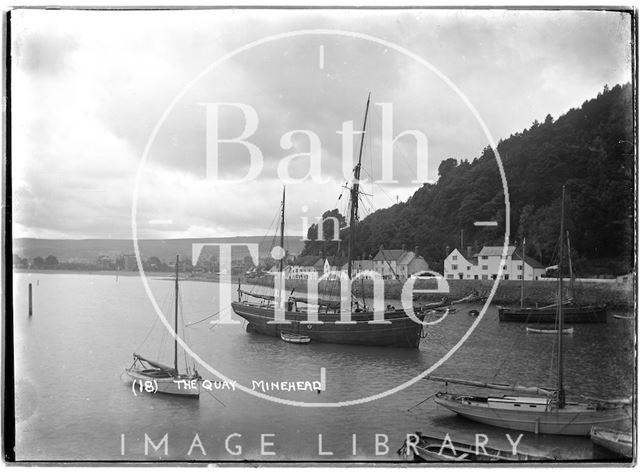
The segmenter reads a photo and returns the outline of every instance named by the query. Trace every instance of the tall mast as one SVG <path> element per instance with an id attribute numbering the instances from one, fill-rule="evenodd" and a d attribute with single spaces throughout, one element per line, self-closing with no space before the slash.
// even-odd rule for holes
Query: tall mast
<path id="1" fill-rule="evenodd" d="M 284 237 L 285 215 L 285 187 L 283 186 L 282 202 L 281 209 L 281 213 L 280 236 L 280 246 L 284 252 Z M 280 259 L 279 266 L 279 270 L 282 275 L 283 270 L 283 266 L 285 257 L 284 256 Z"/>
<path id="2" fill-rule="evenodd" d="M 364 120 L 361 137 L 358 162 L 354 170 L 354 183 L 351 189 L 351 198 L 350 221 L 349 231 L 348 254 L 348 278 L 351 279 L 352 273 L 352 257 L 353 243 L 355 236 L 355 224 L 358 217 L 359 182 L 362 156 L 367 119 L 371 93 L 369 93 L 366 105 Z"/>
<path id="3" fill-rule="evenodd" d="M 178 304 L 179 286 L 178 282 L 179 260 L 179 255 L 177 255 L 176 258 L 175 284 L 175 312 L 174 325 L 175 329 L 174 348 L 174 365 L 175 373 L 177 376 L 178 370 L 178 343 L 177 339 L 178 333 Z"/>
<path id="4" fill-rule="evenodd" d="M 522 246 L 522 261 L 521 282 L 521 300 L 520 307 L 523 308 L 524 304 L 524 290 L 525 268 L 525 253 L 526 243 L 526 239 L 523 235 Z"/>
<path id="5" fill-rule="evenodd" d="M 563 386 L 563 327 L 564 323 L 563 314 L 563 269 L 564 247 L 564 210 L 565 188 L 563 185 L 562 189 L 561 212 L 560 233 L 559 266 L 558 315 L 558 364 L 557 368 L 558 374 L 557 384 L 558 390 L 558 395 L 557 404 L 558 408 L 563 408 L 565 404 L 565 394 Z"/>
<path id="6" fill-rule="evenodd" d="M 569 232 L 567 229 L 566 233 L 567 243 L 567 252 L 569 265 L 570 277 L 570 282 L 571 298 L 575 300 L 575 276 L 573 272 L 572 265 L 571 252 Z"/>

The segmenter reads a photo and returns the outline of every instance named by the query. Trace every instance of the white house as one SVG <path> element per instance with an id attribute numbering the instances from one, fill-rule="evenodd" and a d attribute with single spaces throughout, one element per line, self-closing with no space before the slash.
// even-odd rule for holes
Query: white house
<path id="1" fill-rule="evenodd" d="M 289 267 L 289 273 L 285 276 L 290 279 L 317 279 L 324 270 L 324 259 L 318 256 L 303 256 L 297 258 Z"/>
<path id="2" fill-rule="evenodd" d="M 331 256 L 326 258 L 325 258 L 324 262 L 323 273 L 326 274 L 331 271 L 341 271 L 345 265 L 347 261 L 347 257 L 337 256 Z"/>
<path id="3" fill-rule="evenodd" d="M 353 260 L 351 266 L 352 264 L 352 278 L 358 274 L 365 271 L 374 271 L 374 260 L 369 260 L 363 259 L 365 260 Z M 346 274 L 348 270 L 348 263 L 344 263 L 342 267 L 343 272 Z M 361 278 L 369 280 L 371 277 L 366 275 Z"/>
<path id="4" fill-rule="evenodd" d="M 444 260 L 444 276 L 448 279 L 471 279 L 492 280 L 496 278 L 500 269 L 503 246 L 485 246 L 478 254 L 472 257 L 463 255 L 458 249 L 454 249 Z M 537 261 L 527 256 L 523 260 L 520 252 L 513 246 L 508 246 L 503 267 L 502 280 L 521 280 L 524 263 L 524 280 L 538 280 L 545 272 L 545 267 Z"/>
<path id="5" fill-rule="evenodd" d="M 429 270 L 429 266 L 423 257 L 418 255 L 413 251 L 407 251 L 404 249 L 397 249 L 385 250 L 380 248 L 379 252 L 373 259 L 373 270 L 379 273 L 386 279 L 406 279 L 413 274 L 425 270 Z"/>

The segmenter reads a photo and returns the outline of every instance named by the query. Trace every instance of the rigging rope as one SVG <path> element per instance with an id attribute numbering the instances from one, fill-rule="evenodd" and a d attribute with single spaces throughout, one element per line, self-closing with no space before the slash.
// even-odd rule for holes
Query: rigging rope
<path id="1" fill-rule="evenodd" d="M 198 324 L 208 319 L 218 315 L 224 311 L 230 308 L 229 306 L 223 308 L 217 312 L 211 315 L 209 315 L 204 318 L 199 320 L 185 325 L 185 327 L 190 327 L 194 325 Z"/>
<path id="2" fill-rule="evenodd" d="M 220 400 L 210 391 L 207 389 L 203 389 L 204 391 L 210 395 L 218 402 L 223 406 L 226 407 L 226 405 Z"/>

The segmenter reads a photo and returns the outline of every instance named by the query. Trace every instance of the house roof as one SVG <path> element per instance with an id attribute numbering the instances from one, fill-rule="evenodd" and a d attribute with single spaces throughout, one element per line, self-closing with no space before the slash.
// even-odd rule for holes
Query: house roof
<path id="1" fill-rule="evenodd" d="M 413 259 L 417 258 L 421 258 L 421 256 L 419 256 L 415 253 L 412 251 L 406 251 L 401 257 L 398 261 L 399 264 L 409 264 Z"/>
<path id="2" fill-rule="evenodd" d="M 501 257 L 503 252 L 504 246 L 484 246 L 477 256 L 496 256 Z M 512 256 L 515 251 L 515 246 L 508 246 L 507 251 L 507 256 Z"/>
<path id="3" fill-rule="evenodd" d="M 381 249 L 376 255 L 373 260 L 376 261 L 398 261 L 406 251 L 402 249 L 395 249 L 387 250 Z"/>
<path id="4" fill-rule="evenodd" d="M 525 256 L 524 260 L 526 264 L 534 268 L 542 269 L 546 267 L 545 266 L 536 260 L 528 256 Z M 516 251 L 513 256 L 513 260 L 522 260 L 521 255 Z"/>
<path id="5" fill-rule="evenodd" d="M 315 266 L 318 262 L 319 260 L 322 264 L 323 260 L 318 256 L 301 256 L 297 258 L 296 259 L 292 265 L 296 266 L 305 267 L 311 267 Z"/>
<path id="6" fill-rule="evenodd" d="M 450 256 L 455 252 L 456 252 L 464 259 L 468 261 L 471 261 L 475 259 L 477 262 L 477 255 L 473 256 L 475 257 L 468 258 L 461 250 L 457 248 L 453 248 L 450 252 L 446 257 L 448 258 Z"/>
<path id="7" fill-rule="evenodd" d="M 347 258 L 346 257 L 338 256 L 331 256 L 326 258 L 330 266 L 336 267 L 337 266 L 342 266 L 347 262 Z"/>

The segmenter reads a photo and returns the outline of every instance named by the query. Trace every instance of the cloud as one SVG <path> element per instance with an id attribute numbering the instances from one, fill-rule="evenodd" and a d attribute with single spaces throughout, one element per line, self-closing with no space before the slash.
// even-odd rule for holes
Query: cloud
<path id="1" fill-rule="evenodd" d="M 24 31 L 19 33 L 13 44 L 14 58 L 19 66 L 30 73 L 45 76 L 57 76 L 63 72 L 67 64 L 68 56 L 76 50 L 78 45 L 74 38 L 67 34 L 62 33 L 51 35 L 45 35 L 39 32 L 28 34 Z"/>
<path id="2" fill-rule="evenodd" d="M 603 86 L 630 80 L 630 14 L 584 11 L 428 10 L 295 10 L 87 11 L 19 10 L 12 12 L 12 148 L 15 236 L 60 234 L 70 237 L 129 237 L 133 184 L 151 133 L 170 103 L 193 79 L 230 51 L 267 36 L 305 29 L 336 29 L 372 35 L 405 47 L 445 74 L 471 101 L 496 139 L 504 138 L 551 113 L 554 117 L 596 95 Z M 391 103 L 394 111 L 392 138 L 408 130 L 427 136 L 429 177 L 436 179 L 438 165 L 443 158 L 474 159 L 489 141 L 458 95 L 427 68 L 392 49 L 370 41 L 337 35 L 315 34 L 269 41 L 239 54 L 207 72 L 185 92 L 159 129 L 141 178 L 138 223 L 142 237 L 217 236 L 265 233 L 279 204 L 282 186 L 277 169 L 290 154 L 307 152 L 310 143 L 298 132 L 290 149 L 282 148 L 282 136 L 295 130 L 311 130 L 321 141 L 321 172 L 324 183 L 309 181 L 287 187 L 289 231 L 302 234 L 302 216 L 312 220 L 331 207 L 346 211 L 344 189 L 352 164 L 345 160 L 340 130 L 344 122 L 352 121 L 356 130 L 361 129 L 367 93 L 373 92 L 363 158 L 364 178 L 381 180 L 383 131 L 381 103 Z M 223 179 L 242 177 L 248 170 L 248 153 L 240 144 L 221 144 L 220 182 L 207 178 L 207 126 L 204 102 L 243 103 L 255 110 L 259 118 L 258 130 L 247 139 L 260 148 L 264 161 L 258 180 L 232 186 Z M 394 143 L 393 184 L 365 185 L 368 211 L 405 199 L 416 190 L 417 154 L 414 138 L 405 135 Z M 220 137 L 238 137 L 246 123 L 238 108 L 228 107 L 220 114 Z M 289 167 L 295 178 L 308 173 L 309 161 L 298 157 Z M 360 145 L 357 135 L 352 141 L 354 158 Z M 172 221 L 168 226 L 148 223 L 159 219 Z"/>

